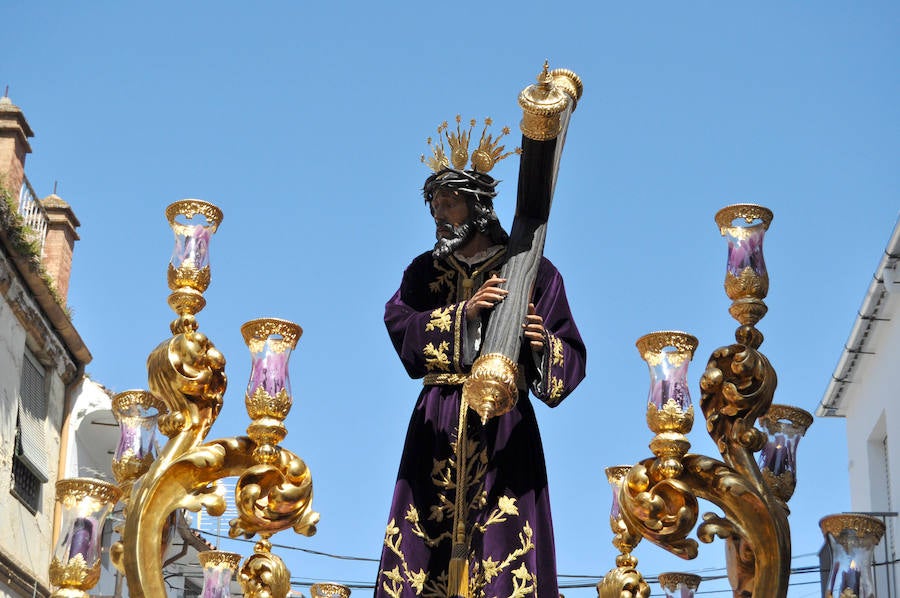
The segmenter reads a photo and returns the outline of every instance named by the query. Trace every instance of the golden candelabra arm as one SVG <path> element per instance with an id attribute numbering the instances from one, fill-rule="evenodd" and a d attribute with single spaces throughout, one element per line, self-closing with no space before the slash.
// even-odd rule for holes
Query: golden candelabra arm
<path id="1" fill-rule="evenodd" d="M 176 250 L 169 267 L 170 305 L 178 316 L 171 324 L 172 337 L 158 346 L 147 359 L 150 393 L 164 404 L 158 427 L 169 439 L 149 468 L 132 483 L 121 540 L 110 550 L 115 565 L 125 571 L 131 596 L 161 598 L 166 595 L 162 571 L 164 531 L 173 512 L 181 508 L 196 512 L 204 507 L 211 516 L 223 515 L 227 503 L 217 481 L 227 477 L 239 477 L 234 494 L 239 516 L 230 522 L 230 536 L 263 536 L 239 574 L 247 595 L 263 598 L 283 598 L 290 591 L 289 574 L 283 562 L 271 553 L 270 535 L 289 528 L 310 537 L 320 516 L 312 508 L 312 480 L 308 468 L 298 456 L 278 445 L 288 432 L 282 423 L 292 403 L 287 372 L 287 359 L 301 333 L 300 326 L 283 320 L 254 320 L 242 328 L 254 361 L 247 396 L 247 408 L 252 421 L 247 436 L 220 439 L 202 444 L 220 410 L 227 383 L 224 357 L 198 328 L 195 315 L 205 304 L 202 294 L 209 282 L 208 248 L 210 238 L 221 220 L 219 208 L 195 199 L 172 204 L 165 212 L 176 234 Z M 206 218 L 206 224 L 192 225 L 178 221 L 179 216 L 190 218 L 199 214 Z"/>

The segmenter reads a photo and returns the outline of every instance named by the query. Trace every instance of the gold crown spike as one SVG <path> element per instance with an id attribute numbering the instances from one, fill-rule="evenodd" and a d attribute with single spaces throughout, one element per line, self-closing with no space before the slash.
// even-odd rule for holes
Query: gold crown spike
<path id="1" fill-rule="evenodd" d="M 463 169 L 467 163 L 469 155 L 468 150 L 469 141 L 471 137 L 471 133 L 476 123 L 475 118 L 469 121 L 470 125 L 468 131 L 463 132 L 460 127 L 461 119 L 461 115 L 457 114 L 455 119 L 457 124 L 456 133 L 450 133 L 444 132 L 451 149 L 450 157 L 454 168 L 459 169 Z"/>
<path id="2" fill-rule="evenodd" d="M 500 161 L 513 154 L 522 153 L 520 148 L 505 152 L 505 146 L 500 144 L 501 139 L 510 132 L 509 127 L 503 127 L 501 134 L 494 138 L 493 134 L 488 134 L 488 129 L 493 123 L 492 118 L 485 118 L 484 127 L 476 148 L 470 155 L 469 148 L 472 137 L 472 132 L 477 123 L 475 119 L 469 120 L 468 130 L 464 130 L 461 125 L 462 117 L 458 114 L 455 119 L 457 124 L 455 132 L 448 132 L 449 126 L 446 120 L 437 128 L 438 136 L 437 141 L 430 137 L 426 139 L 432 155 L 427 158 L 424 154 L 420 157 L 420 161 L 427 164 L 432 171 L 437 172 L 450 167 L 451 163 L 453 168 L 460 170 L 464 170 L 471 155 L 471 169 L 483 173 L 487 173 Z M 446 139 L 450 151 L 449 158 L 443 140 Z"/>

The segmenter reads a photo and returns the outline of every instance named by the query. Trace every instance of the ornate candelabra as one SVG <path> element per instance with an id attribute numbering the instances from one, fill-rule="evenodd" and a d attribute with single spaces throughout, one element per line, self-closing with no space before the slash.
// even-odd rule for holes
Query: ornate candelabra
<path id="1" fill-rule="evenodd" d="M 78 515 L 64 519 L 63 542 L 58 552 L 67 558 L 54 560 L 56 596 L 82 597 L 97 581 L 99 547 L 95 540 L 101 523 L 100 512 L 111 507 L 123 493 L 124 524 L 118 528 L 121 538 L 109 550 L 114 565 L 126 575 L 130 596 L 160 598 L 166 596 L 162 560 L 172 519 L 178 510 L 205 511 L 215 517 L 225 512 L 226 500 L 218 480 L 238 476 L 234 495 L 238 516 L 230 522 L 229 536 L 260 537 L 252 554 L 238 570 L 239 555 L 217 551 L 202 553 L 205 595 L 227 595 L 227 585 L 236 570 L 245 595 L 262 598 L 283 598 L 290 592 L 290 575 L 282 560 L 271 552 L 270 536 L 286 529 L 311 537 L 320 516 L 312 508 L 312 478 L 302 459 L 279 444 L 288 433 L 284 423 L 292 404 L 287 361 L 303 330 L 295 324 L 281 319 L 259 319 L 243 324 L 241 331 L 252 357 L 251 375 L 244 399 L 251 422 L 246 435 L 203 442 L 222 406 L 226 387 L 225 358 L 199 329 L 196 316 L 206 304 L 203 294 L 210 282 L 209 243 L 223 217 L 218 207 L 200 200 L 184 200 L 169 205 L 165 213 L 175 234 L 175 250 L 168 268 L 169 304 L 177 316 L 170 326 L 172 336 L 155 348 L 148 358 L 149 391 L 126 391 L 113 398 L 114 409 L 122 434 L 112 465 L 119 487 L 90 480 L 62 480 L 58 498 L 66 506 L 83 497 L 89 506 L 76 508 Z M 156 424 L 168 440 L 158 449 L 153 436 Z M 85 535 L 85 523 L 91 523 L 92 536 Z M 76 575 L 75 569 L 91 572 Z"/>
<path id="2" fill-rule="evenodd" d="M 706 513 L 696 532 L 699 539 L 708 544 L 718 537 L 725 540 L 728 574 L 735 597 L 783 598 L 787 595 L 791 552 L 787 502 L 795 486 L 796 443 L 812 422 L 811 415 L 799 409 L 772 405 L 776 382 L 775 370 L 760 350 L 764 335 L 755 328 L 768 309 L 764 302 L 769 283 L 762 250 L 763 237 L 774 215 L 762 206 L 743 204 L 722 208 L 714 218 L 729 246 L 724 290 L 732 302 L 728 312 L 738 321 L 734 344 L 714 350 L 700 381 L 702 410 L 707 428 L 723 460 L 690 453 L 687 435 L 693 426 L 694 412 L 686 380 L 687 368 L 697 346 L 697 339 L 686 333 L 670 331 L 647 334 L 637 341 L 638 350 L 650 368 L 651 382 L 647 413 L 647 425 L 655 435 L 649 446 L 655 457 L 642 460 L 625 472 L 618 497 L 621 524 L 617 534 L 628 535 L 630 551 L 642 537 L 683 558 L 692 559 L 698 555 L 698 542 L 687 537 L 697 524 L 700 498 L 720 507 L 725 515 Z M 636 587 L 634 563 L 617 560 L 617 565 L 597 588 L 601 596 L 637 596 L 624 582 Z M 769 435 L 754 426 L 759 419 Z M 759 461 L 753 456 L 762 450 Z"/>

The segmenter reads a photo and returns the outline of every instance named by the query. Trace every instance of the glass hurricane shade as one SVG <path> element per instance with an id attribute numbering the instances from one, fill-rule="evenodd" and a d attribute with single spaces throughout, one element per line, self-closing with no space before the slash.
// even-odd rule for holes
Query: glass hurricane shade
<path id="1" fill-rule="evenodd" d="M 113 413 L 120 427 L 120 436 L 113 458 L 113 472 L 120 483 L 138 478 L 149 469 L 159 450 L 156 434 L 158 417 L 165 408 L 161 401 L 147 391 L 131 390 L 117 394 L 112 401 Z"/>
<path id="2" fill-rule="evenodd" d="M 605 468 L 605 473 L 612 492 L 612 504 L 610 512 L 610 516 L 612 520 L 618 520 L 620 513 L 620 505 L 619 496 L 624 479 L 631 467 L 630 465 L 620 465 Z"/>
<path id="3" fill-rule="evenodd" d="M 726 292 L 730 299 L 734 300 L 754 298 L 762 300 L 768 293 L 768 276 L 763 254 L 763 242 L 765 233 L 773 217 L 773 213 L 767 208 L 751 204 L 738 204 L 723 208 L 714 216 L 720 232 L 727 242 L 728 248 L 725 283 Z"/>
<path id="4" fill-rule="evenodd" d="M 166 214 L 175 236 L 175 245 L 170 263 L 173 268 L 180 269 L 184 268 L 198 270 L 209 266 L 210 260 L 209 249 L 211 239 L 222 219 L 222 212 L 214 205 L 204 201 L 188 199 L 173 203 L 166 209 Z"/>
<path id="5" fill-rule="evenodd" d="M 642 358 L 648 365 L 651 379 L 648 403 L 660 411 L 671 402 L 682 412 L 687 411 L 691 406 L 691 400 L 687 378 L 688 367 L 698 344 L 697 338 L 685 333 L 676 331 L 663 331 L 646 334 L 637 340 L 636 345 Z"/>
<path id="6" fill-rule="evenodd" d="M 758 458 L 758 464 L 761 470 L 774 478 L 788 495 L 781 497 L 787 500 L 792 495 L 796 479 L 797 469 L 797 448 L 800 440 L 813 421 L 812 415 L 801 409 L 785 405 L 772 404 L 768 413 L 759 419 L 760 425 L 769 437 Z"/>
<path id="7" fill-rule="evenodd" d="M 102 529 L 106 518 L 121 496 L 121 491 L 113 484 L 100 480 L 85 478 L 60 479 L 56 485 L 56 499 L 61 506 L 61 523 L 59 539 L 54 549 L 50 567 L 50 581 L 54 586 L 79 590 L 87 590 L 93 587 L 99 579 Z"/>
<path id="8" fill-rule="evenodd" d="M 204 583 L 200 596 L 202 598 L 229 598 L 231 594 L 230 587 L 233 576 L 241 560 L 241 555 L 236 553 L 213 550 L 198 553 L 198 558 L 202 567 Z"/>
<path id="9" fill-rule="evenodd" d="M 875 588 L 872 573 L 874 550 L 884 534 L 885 526 L 881 520 L 870 516 L 858 514 L 840 514 L 823 517 L 820 521 L 820 526 L 831 553 L 831 562 L 826 583 L 824 598 L 876 598 Z"/>
<path id="10" fill-rule="evenodd" d="M 273 398 L 280 395 L 291 397 L 291 392 L 288 365 L 291 352 L 295 347 L 303 329 L 289 321 L 272 318 L 252 320 L 244 324 L 241 329 L 243 336 L 251 355 L 251 373 L 246 393 L 248 397 L 253 397 L 262 392 Z"/>

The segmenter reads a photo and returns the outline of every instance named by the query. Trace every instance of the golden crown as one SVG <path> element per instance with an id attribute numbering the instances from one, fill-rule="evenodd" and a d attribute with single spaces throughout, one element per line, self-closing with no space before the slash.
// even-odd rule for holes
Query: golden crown
<path id="1" fill-rule="evenodd" d="M 475 119 L 470 119 L 468 130 L 464 130 L 461 124 L 462 120 L 461 115 L 456 115 L 456 132 L 449 131 L 447 120 L 437 127 L 437 142 L 430 137 L 426 139 L 432 155 L 426 159 L 424 153 L 420 158 L 432 171 L 437 172 L 450 167 L 451 163 L 456 170 L 464 170 L 470 156 L 469 147 L 473 130 L 477 124 Z M 484 118 L 484 126 L 477 147 L 471 154 L 471 169 L 483 173 L 487 173 L 500 161 L 513 154 L 521 154 L 520 147 L 504 153 L 505 146 L 500 144 L 501 139 L 510 132 L 509 127 L 502 127 L 501 134 L 494 138 L 493 134 L 488 134 L 488 129 L 493 123 L 492 118 Z M 446 152 L 444 142 L 445 138 L 450 149 L 449 158 Z"/>

